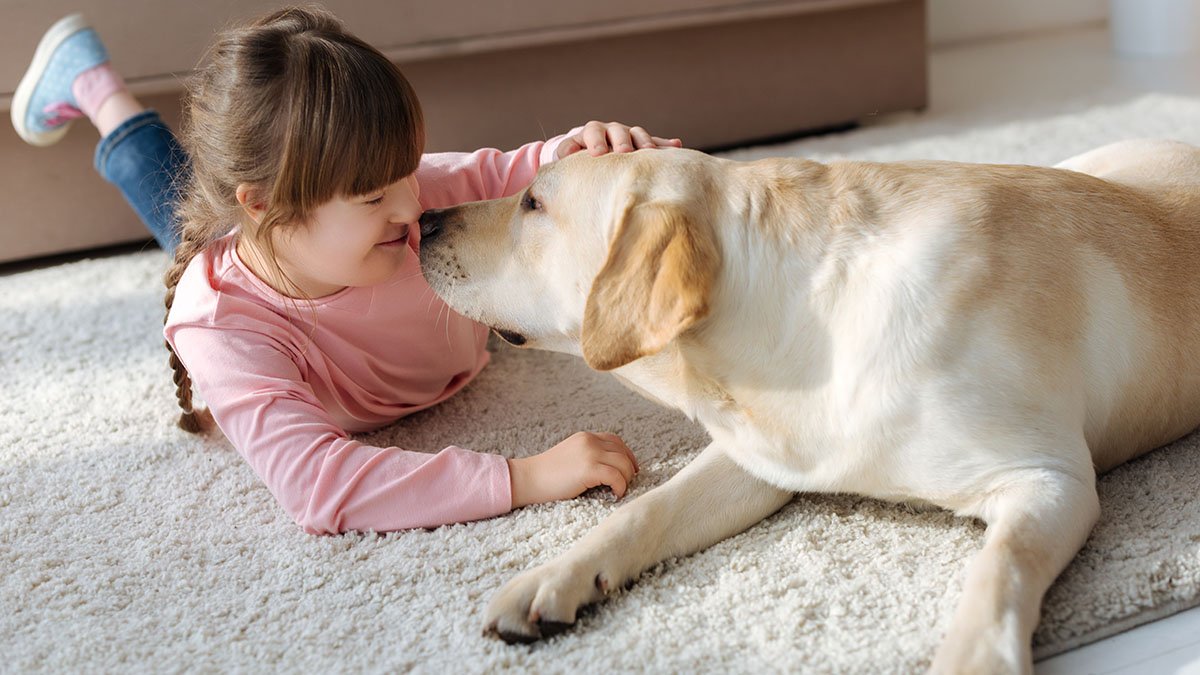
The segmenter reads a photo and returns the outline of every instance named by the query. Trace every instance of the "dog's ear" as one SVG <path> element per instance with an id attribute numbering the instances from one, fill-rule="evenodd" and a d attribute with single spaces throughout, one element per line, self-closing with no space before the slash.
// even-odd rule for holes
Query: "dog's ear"
<path id="1" fill-rule="evenodd" d="M 582 354 L 589 366 L 598 370 L 610 370 L 659 351 L 669 342 L 707 314 L 710 293 L 720 265 L 715 239 L 708 223 L 695 221 L 681 205 L 658 202 L 630 204 L 624 211 L 610 242 L 607 260 L 593 282 L 586 304 L 582 327 Z"/>

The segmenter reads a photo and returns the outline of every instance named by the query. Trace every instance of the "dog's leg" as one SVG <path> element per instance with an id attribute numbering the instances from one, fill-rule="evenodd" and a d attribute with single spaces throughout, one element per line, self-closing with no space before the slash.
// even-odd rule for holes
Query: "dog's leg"
<path id="1" fill-rule="evenodd" d="M 978 513 L 988 525 L 984 547 L 967 568 L 962 596 L 944 640 L 935 657 L 932 670 L 936 673 L 1031 673 L 1031 637 L 1039 619 L 1042 598 L 1046 590 L 1083 545 L 1100 513 L 1094 475 L 1090 464 L 1072 471 L 1043 469 L 1014 471 L 992 483 L 1000 486 L 981 503 Z"/>
<path id="2" fill-rule="evenodd" d="M 496 634 L 507 642 L 530 642 L 557 633 L 575 622 L 577 608 L 596 601 L 663 559 L 695 552 L 742 531 L 782 507 L 793 495 L 750 476 L 714 444 L 665 484 L 623 506 L 562 555 L 549 562 L 526 571 L 509 581 L 492 600 L 486 612 L 485 632 Z"/>

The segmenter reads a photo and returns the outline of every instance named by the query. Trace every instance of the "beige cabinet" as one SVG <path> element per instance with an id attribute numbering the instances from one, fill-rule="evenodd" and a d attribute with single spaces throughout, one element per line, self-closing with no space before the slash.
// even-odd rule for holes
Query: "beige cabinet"
<path id="1" fill-rule="evenodd" d="M 662 135 L 680 136 L 691 147 L 714 148 L 854 121 L 875 112 L 922 107 L 927 99 L 924 0 L 607 0 L 603 3 L 580 0 L 333 0 L 325 4 L 355 32 L 401 64 L 420 96 L 427 118 L 429 151 L 505 147 L 552 135 L 592 118 L 641 124 Z M 86 2 L 0 0 L 0 108 L 5 111 L 42 31 L 62 15 L 83 9 L 104 37 L 116 65 L 139 96 L 177 124 L 181 86 L 218 29 L 276 8 L 275 2 L 110 0 Z M 60 145 L 45 149 L 28 148 L 5 123 L 0 131 L 0 199 L 7 207 L 0 225 L 0 262 L 141 239 L 146 233 L 116 192 L 91 171 L 90 161 L 96 138 L 87 128 L 74 129 Z"/>

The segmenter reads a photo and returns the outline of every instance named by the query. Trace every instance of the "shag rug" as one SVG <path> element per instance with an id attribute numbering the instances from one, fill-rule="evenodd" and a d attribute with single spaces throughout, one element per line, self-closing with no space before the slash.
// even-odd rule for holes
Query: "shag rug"
<path id="1" fill-rule="evenodd" d="M 618 506 L 601 495 L 524 509 L 482 522 L 382 535 L 308 536 L 290 521 L 223 438 L 198 439 L 174 428 L 175 408 L 161 335 L 161 252 L 143 252 L 0 276 L 0 672 L 236 671 L 347 672 L 641 671 L 646 672 L 913 672 L 927 666 L 960 593 L 961 572 L 983 541 L 982 525 L 935 510 L 921 510 L 849 496 L 803 495 L 759 525 L 696 555 L 663 563 L 582 619 L 574 630 L 531 648 L 481 638 L 482 609 L 493 592 L 512 575 L 565 549 Z M 1105 475 L 1098 481 L 1103 515 L 1088 544 L 1048 594 L 1035 640 L 1040 657 L 1200 604 L 1200 452 L 1195 435 Z M 641 398 L 572 357 L 497 347 L 493 365 L 453 400 L 366 437 L 373 442 L 435 452 L 449 443 L 515 457 L 536 453 L 579 429 L 620 433 L 639 456 L 642 469 L 629 497 L 634 498 L 669 479 L 707 443 L 703 430 Z M 1102 143 L 1138 136 L 1176 137 L 1200 144 L 1200 100 L 1154 96 L 1123 104 L 989 128 L 939 134 L 918 116 L 846 134 L 725 154 L 741 159 L 774 155 L 849 156 L 881 160 L 919 158 L 1049 164 Z"/>

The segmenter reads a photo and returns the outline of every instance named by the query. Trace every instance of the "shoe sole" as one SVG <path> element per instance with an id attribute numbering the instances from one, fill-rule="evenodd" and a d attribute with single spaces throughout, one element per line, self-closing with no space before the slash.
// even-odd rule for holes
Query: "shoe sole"
<path id="1" fill-rule="evenodd" d="M 67 131 L 69 123 L 57 129 L 44 132 L 33 131 L 25 126 L 26 113 L 36 86 L 48 65 L 55 50 L 70 36 L 91 26 L 81 14 L 72 14 L 61 19 L 48 29 L 37 46 L 32 62 L 16 89 L 12 100 L 11 115 L 13 127 L 24 141 L 34 146 L 48 146 L 58 142 Z"/>

